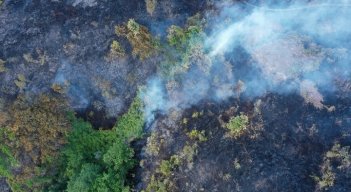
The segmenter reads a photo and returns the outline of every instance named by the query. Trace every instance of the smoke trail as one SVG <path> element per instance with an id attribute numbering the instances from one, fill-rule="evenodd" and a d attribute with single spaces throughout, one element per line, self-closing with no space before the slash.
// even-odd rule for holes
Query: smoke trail
<path id="1" fill-rule="evenodd" d="M 265 93 L 270 92 L 285 94 L 298 93 L 305 98 L 306 102 L 313 104 L 317 108 L 323 109 L 323 95 L 318 91 L 330 92 L 335 89 L 335 79 L 348 79 L 350 75 L 349 41 L 351 36 L 350 20 L 351 12 L 349 1 L 320 1 L 307 3 L 298 0 L 296 4 L 286 5 L 269 4 L 275 8 L 267 6 L 258 6 L 249 2 L 243 4 L 217 4 L 221 14 L 208 16 L 210 32 L 204 43 L 204 59 L 196 60 L 188 71 L 173 83 L 177 85 L 175 89 L 160 89 L 171 83 L 160 79 L 156 85 L 152 84 L 146 91 L 146 95 L 156 89 L 163 99 L 155 97 L 147 102 L 146 106 L 147 116 L 152 115 L 152 111 L 158 110 L 166 112 L 171 108 L 183 109 L 195 104 L 203 99 L 209 99 L 217 101 L 221 101 L 241 93 L 246 97 L 250 98 L 264 95 Z M 209 63 L 209 73 L 205 73 L 200 70 L 203 63 Z"/>

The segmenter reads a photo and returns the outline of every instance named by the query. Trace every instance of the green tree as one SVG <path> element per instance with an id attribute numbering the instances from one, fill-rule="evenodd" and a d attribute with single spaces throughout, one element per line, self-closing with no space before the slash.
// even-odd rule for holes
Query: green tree
<path id="1" fill-rule="evenodd" d="M 95 164 L 88 163 L 83 165 L 82 166 L 80 173 L 74 176 L 68 183 L 67 188 L 67 192 L 73 192 L 84 191 L 88 192 L 89 191 L 93 191 L 92 189 L 92 185 L 97 177 L 99 172 L 100 172 L 101 167 Z"/>
<path id="2" fill-rule="evenodd" d="M 83 191 L 92 192 L 124 192 L 129 191 L 130 187 L 126 178 L 129 170 L 133 168 L 136 162 L 133 158 L 135 153 L 128 143 L 136 138 L 140 138 L 142 134 L 142 128 L 144 120 L 141 109 L 142 105 L 141 100 L 137 97 L 131 105 L 129 109 L 118 121 L 115 127 L 110 130 L 94 130 L 90 124 L 81 119 L 77 119 L 73 114 L 68 115 L 72 126 L 72 130 L 67 137 L 68 143 L 63 150 L 60 162 L 61 167 L 59 172 L 53 180 L 53 182 L 59 183 L 48 188 L 52 191 L 60 191 L 65 190 L 69 192 Z"/>

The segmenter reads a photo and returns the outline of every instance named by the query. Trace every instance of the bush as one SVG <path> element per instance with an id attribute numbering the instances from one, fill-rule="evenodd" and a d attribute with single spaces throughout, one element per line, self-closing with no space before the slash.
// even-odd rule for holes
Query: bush
<path id="1" fill-rule="evenodd" d="M 141 25 L 134 20 L 135 19 L 130 19 L 126 24 L 118 26 L 116 26 L 115 31 L 115 32 L 118 36 L 122 36 L 126 37 L 132 46 L 133 48 L 132 55 L 138 57 L 142 60 L 148 58 L 157 53 L 159 48 L 159 44 L 156 39 L 154 39 L 146 27 Z"/>
<path id="2" fill-rule="evenodd" d="M 172 171 L 173 167 L 173 166 L 170 161 L 166 160 L 162 160 L 162 161 L 159 168 L 160 173 L 164 175 L 165 177 L 169 177 Z"/>
<path id="3" fill-rule="evenodd" d="M 194 140 L 198 140 L 199 142 L 203 142 L 207 141 L 207 136 L 206 138 L 204 129 L 203 131 L 195 130 L 193 130 L 188 133 L 187 134 L 190 139 Z"/>
<path id="4" fill-rule="evenodd" d="M 312 177 L 316 182 L 317 186 L 319 190 L 329 189 L 335 185 L 333 184 L 340 183 L 341 183 L 343 179 L 349 180 L 349 177 L 346 175 L 349 175 L 349 171 L 351 168 L 351 155 L 350 146 L 342 146 L 338 143 L 335 143 L 333 147 L 326 153 L 323 159 L 323 164 L 319 167 L 321 167 L 321 171 L 320 169 L 321 175 L 319 176 L 313 175 Z"/>
<path id="5" fill-rule="evenodd" d="M 178 154 L 175 154 L 170 157 L 169 160 L 162 160 L 159 166 L 156 170 L 155 172 L 158 173 L 151 176 L 151 178 L 148 183 L 145 191 L 148 192 L 155 192 L 155 191 L 159 192 L 176 191 L 174 183 L 172 179 L 173 174 L 171 173 L 174 171 L 180 166 L 182 166 L 186 164 L 189 169 L 193 168 L 192 167 L 193 161 L 194 156 L 197 154 L 197 149 L 198 145 L 196 143 L 192 145 L 186 144 L 181 151 L 178 152 Z"/>
<path id="6" fill-rule="evenodd" d="M 128 112 L 121 117 L 118 121 L 114 129 L 121 137 L 125 138 L 129 141 L 136 139 L 141 137 L 143 132 L 144 119 L 144 115 L 142 110 L 143 108 L 143 104 L 141 99 L 137 96 L 130 106 Z"/>
<path id="7" fill-rule="evenodd" d="M 190 44 L 188 43 L 193 43 L 195 42 L 191 42 L 195 40 L 201 35 L 202 29 L 200 26 L 190 26 L 184 29 L 178 26 L 172 25 L 168 30 L 168 36 L 167 34 L 168 43 L 172 46 L 176 47 L 179 50 L 186 48 Z"/>
<path id="8" fill-rule="evenodd" d="M 118 41 L 114 40 L 113 40 L 110 46 L 110 50 L 106 58 L 108 61 L 112 61 L 120 57 L 124 57 L 125 55 L 125 51 Z"/>
<path id="9" fill-rule="evenodd" d="M 177 74 L 183 73 L 189 70 L 191 63 L 192 59 L 200 57 L 203 57 L 202 50 L 205 34 L 202 29 L 203 27 L 199 14 L 188 19 L 187 25 L 183 28 L 173 25 L 168 29 L 168 33 L 167 38 L 169 46 L 172 51 L 167 52 L 165 61 L 161 62 L 159 69 L 161 74 L 166 77 L 173 77 Z"/>
<path id="10" fill-rule="evenodd" d="M 230 133 L 231 136 L 236 137 L 240 136 L 247 127 L 249 120 L 247 116 L 242 114 L 240 115 L 235 117 L 231 117 L 228 123 L 226 124 L 225 125 L 226 128 L 229 129 Z"/>

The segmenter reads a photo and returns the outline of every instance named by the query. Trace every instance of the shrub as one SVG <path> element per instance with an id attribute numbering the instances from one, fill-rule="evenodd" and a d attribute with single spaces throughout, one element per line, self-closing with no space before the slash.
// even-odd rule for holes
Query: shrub
<path id="1" fill-rule="evenodd" d="M 188 144 L 184 146 L 182 151 L 180 155 L 181 159 L 183 159 L 187 161 L 189 165 L 190 164 L 191 164 L 195 155 L 197 154 L 197 149 L 198 145 L 197 144 L 189 145 Z"/>
<path id="2" fill-rule="evenodd" d="M 225 124 L 225 126 L 228 130 L 229 128 L 230 134 L 231 136 L 236 137 L 240 136 L 247 127 L 249 120 L 247 116 L 242 114 L 240 115 L 235 117 L 231 117 L 228 123 Z"/>
<path id="3" fill-rule="evenodd" d="M 186 34 L 183 28 L 182 28 L 178 26 L 172 25 L 168 30 L 168 36 L 167 34 L 168 43 L 172 46 L 176 46 L 174 47 L 180 48 L 186 44 L 187 39 Z"/>
<path id="4" fill-rule="evenodd" d="M 171 172 L 173 168 L 173 166 L 170 161 L 166 160 L 162 160 L 162 161 L 159 168 L 160 173 L 164 175 L 166 177 L 170 176 Z"/>
<path id="5" fill-rule="evenodd" d="M 125 51 L 118 41 L 114 40 L 113 40 L 110 46 L 110 50 L 106 58 L 108 61 L 112 61 L 120 57 L 124 57 L 125 55 Z"/>
<path id="6" fill-rule="evenodd" d="M 203 142 L 207 141 L 207 136 L 206 138 L 204 129 L 203 131 L 195 130 L 190 131 L 192 132 L 187 133 L 188 137 L 193 140 L 198 140 L 199 142 Z"/>
<path id="7" fill-rule="evenodd" d="M 129 141 L 139 138 L 142 136 L 144 121 L 144 115 L 142 110 L 143 108 L 143 104 L 141 99 L 137 96 L 132 103 L 129 108 L 129 109 L 126 114 L 123 115 L 118 121 L 115 127 L 114 128 L 115 131 L 124 138 L 125 138 Z"/>
<path id="8" fill-rule="evenodd" d="M 317 176 L 313 175 L 312 178 L 316 181 L 318 189 L 321 190 L 332 187 L 336 183 L 340 183 L 343 177 L 347 179 L 349 179 L 347 176 L 351 167 L 351 155 L 350 146 L 343 146 L 343 147 L 338 143 L 336 143 L 325 155 L 323 159 L 323 163 L 321 166 L 321 176 Z"/>
<path id="9" fill-rule="evenodd" d="M 322 175 L 322 177 L 312 176 L 312 178 L 317 182 L 317 186 L 320 190 L 321 189 L 328 187 L 332 187 L 334 184 L 336 177 L 335 173 L 333 171 L 330 160 L 326 160 L 321 167 Z"/>
<path id="10" fill-rule="evenodd" d="M 175 47 L 180 50 L 181 49 L 185 48 L 190 45 L 192 45 L 188 43 L 194 43 L 194 40 L 197 40 L 200 36 L 198 35 L 201 35 L 202 29 L 200 26 L 188 26 L 188 27 L 184 29 L 178 26 L 172 25 L 168 30 L 168 34 L 167 36 L 168 42 L 170 45 Z"/>
<path id="11" fill-rule="evenodd" d="M 181 166 L 185 164 L 183 163 L 187 163 L 188 168 L 191 168 L 192 166 L 194 156 L 197 154 L 197 149 L 198 145 L 196 144 L 191 145 L 187 144 L 186 144 L 181 151 L 180 151 L 176 154 L 172 155 L 169 159 L 170 160 L 162 160 L 159 166 L 156 170 L 157 175 L 152 175 L 150 180 L 147 186 L 145 191 L 148 192 L 153 192 L 158 191 L 156 192 L 178 191 L 175 188 L 174 182 L 172 180 L 172 176 L 173 176 L 172 172 L 179 166 Z"/>
<path id="12" fill-rule="evenodd" d="M 130 19 L 126 24 L 118 26 L 115 27 L 115 32 L 118 36 L 122 36 L 126 37 L 132 46 L 133 47 L 133 51 L 132 52 L 133 56 L 136 56 L 143 60 L 150 57 L 155 54 L 156 54 L 159 48 L 159 44 L 156 39 L 153 38 L 151 34 L 146 27 L 141 25 L 134 20 L 135 19 Z"/>
<path id="13" fill-rule="evenodd" d="M 157 180 L 155 177 L 155 175 L 152 175 L 149 183 L 148 184 L 146 189 L 145 192 L 165 192 L 169 191 L 168 188 L 169 188 L 168 183 L 167 183 L 163 180 Z M 143 190 L 142 192 L 144 192 Z"/>
<path id="14" fill-rule="evenodd" d="M 167 52 L 166 59 L 161 63 L 159 68 L 160 72 L 163 76 L 172 78 L 177 74 L 183 73 L 189 70 L 192 60 L 200 57 L 204 57 L 202 50 L 205 34 L 203 31 L 203 24 L 200 19 L 200 15 L 196 15 L 189 18 L 186 26 L 183 28 L 173 25 L 168 29 L 168 33 L 167 38 L 170 49 L 174 50 Z"/>
<path id="15" fill-rule="evenodd" d="M 148 137 L 147 142 L 146 153 L 150 155 L 151 155 L 155 156 L 159 154 L 161 147 L 161 146 L 164 142 L 164 140 L 159 138 L 158 137 L 156 133 L 154 132 Z"/>

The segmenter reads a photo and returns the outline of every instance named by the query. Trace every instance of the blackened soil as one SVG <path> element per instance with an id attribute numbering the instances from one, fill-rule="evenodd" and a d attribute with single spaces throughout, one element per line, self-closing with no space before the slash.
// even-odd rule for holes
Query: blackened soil
<path id="1" fill-rule="evenodd" d="M 350 145 L 350 137 L 342 135 L 351 127 L 349 117 L 351 100 L 347 98 L 339 98 L 329 102 L 327 98 L 324 104 L 336 106 L 336 111 L 329 112 L 325 109 L 319 110 L 310 105 L 306 105 L 301 97 L 297 95 L 280 95 L 270 94 L 261 99 L 260 113 L 255 112 L 254 100 L 250 101 L 236 100 L 220 104 L 210 103 L 204 103 L 187 111 L 182 115 L 190 119 L 187 125 L 180 128 L 174 127 L 172 135 L 174 142 L 161 152 L 160 158 L 168 159 L 172 153 L 178 151 L 190 140 L 183 134 L 193 129 L 206 131 L 208 141 L 199 144 L 198 153 L 195 157 L 193 168 L 189 169 L 185 165 L 177 168 L 172 178 L 177 187 L 177 191 L 257 191 L 264 192 L 281 191 L 296 192 L 315 191 L 316 183 L 311 176 L 319 174 L 324 155 L 332 147 L 335 142 L 341 142 Z M 226 138 L 227 130 L 222 127 L 218 119 L 221 115 L 222 120 L 227 121 L 233 107 L 237 108 L 234 116 L 242 112 L 248 115 L 250 119 L 249 131 L 240 137 L 236 138 Z M 349 189 L 350 181 L 342 180 L 341 187 L 329 190 L 336 191 L 340 189 Z M 193 111 L 203 111 L 204 115 L 197 118 L 191 118 Z M 234 163 L 235 159 L 240 164 L 240 168 L 235 168 Z M 164 125 L 158 129 L 164 129 Z"/>

